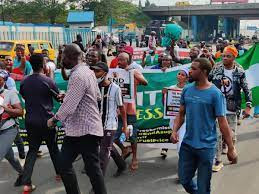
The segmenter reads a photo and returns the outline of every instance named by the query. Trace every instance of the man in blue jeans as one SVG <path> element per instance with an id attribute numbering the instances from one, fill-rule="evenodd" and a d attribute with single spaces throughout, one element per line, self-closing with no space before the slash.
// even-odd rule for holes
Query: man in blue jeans
<path id="1" fill-rule="evenodd" d="M 216 119 L 218 120 L 219 126 L 229 148 L 227 155 L 229 160 L 233 163 L 237 163 L 237 154 L 231 138 L 231 133 L 226 118 L 226 105 L 224 96 L 219 89 L 208 81 L 208 76 L 212 68 L 211 62 L 204 58 L 198 58 L 193 61 L 189 74 L 190 81 L 194 82 L 185 87 L 181 97 L 179 115 L 176 117 L 171 137 L 172 143 L 177 143 L 179 139 L 177 132 L 184 122 L 186 116 L 186 133 L 181 146 L 179 156 L 179 174 L 180 182 L 188 193 L 195 194 L 210 194 L 210 182 L 211 178 L 213 161 L 215 154 L 215 149 L 217 141 L 216 123 Z M 197 169 L 197 182 L 193 180 Z"/>

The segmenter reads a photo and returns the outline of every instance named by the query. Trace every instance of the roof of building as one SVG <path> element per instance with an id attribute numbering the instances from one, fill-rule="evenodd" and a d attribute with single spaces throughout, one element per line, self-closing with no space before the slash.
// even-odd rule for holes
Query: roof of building
<path id="1" fill-rule="evenodd" d="M 67 18 L 67 22 L 70 23 L 81 23 L 90 22 L 94 22 L 94 12 L 92 11 L 69 11 L 68 17 Z"/>

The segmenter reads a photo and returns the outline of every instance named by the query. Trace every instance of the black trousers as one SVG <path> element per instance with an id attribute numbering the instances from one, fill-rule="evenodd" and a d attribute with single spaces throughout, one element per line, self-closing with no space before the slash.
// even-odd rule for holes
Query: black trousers
<path id="1" fill-rule="evenodd" d="M 37 157 L 37 153 L 42 142 L 43 141 L 45 141 L 49 151 L 51 159 L 53 163 L 56 173 L 57 174 L 59 174 L 57 166 L 59 151 L 56 140 L 56 133 L 55 129 L 27 129 L 28 134 L 29 146 L 29 150 L 26 157 L 22 179 L 22 181 L 24 185 L 30 185 L 31 183 L 31 179 L 33 171 L 33 167 L 34 167 Z"/>
<path id="2" fill-rule="evenodd" d="M 78 155 L 81 154 L 84 162 L 85 166 L 86 173 L 90 179 L 93 189 L 95 194 L 107 194 L 106 187 L 105 187 L 103 175 L 100 166 L 99 154 L 100 144 L 101 138 L 96 136 L 90 135 L 87 135 L 79 137 L 75 137 L 65 136 L 60 156 L 60 165 L 59 163 L 61 177 L 65 187 L 67 194 L 80 194 L 80 191 L 75 172 L 72 164 Z"/>

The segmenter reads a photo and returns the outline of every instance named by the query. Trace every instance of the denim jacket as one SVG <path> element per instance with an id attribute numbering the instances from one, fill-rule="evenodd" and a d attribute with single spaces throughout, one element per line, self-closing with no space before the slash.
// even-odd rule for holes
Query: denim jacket
<path id="1" fill-rule="evenodd" d="M 250 89 L 248 88 L 248 84 L 246 78 L 245 72 L 243 68 L 237 63 L 235 61 L 235 64 L 233 74 L 233 88 L 234 98 L 232 99 L 226 99 L 227 101 L 227 107 L 231 107 L 231 104 L 234 110 L 228 110 L 230 111 L 237 112 L 241 110 L 241 104 L 242 100 L 241 95 L 241 88 L 243 91 L 245 96 L 246 104 L 247 106 L 251 106 L 252 102 L 252 95 Z M 222 83 L 222 79 L 224 75 L 224 66 L 223 62 L 219 62 L 212 70 L 209 75 L 209 81 L 211 81 L 215 84 L 217 88 L 221 89 Z"/>

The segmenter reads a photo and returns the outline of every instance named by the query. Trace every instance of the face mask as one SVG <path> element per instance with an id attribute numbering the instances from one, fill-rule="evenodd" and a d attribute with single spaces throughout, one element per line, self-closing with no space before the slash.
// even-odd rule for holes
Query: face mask
<path id="1" fill-rule="evenodd" d="M 97 82 L 98 84 L 102 83 L 106 76 L 101 76 L 103 77 L 97 78 Z"/>
<path id="2" fill-rule="evenodd" d="M 4 86 L 0 88 L 0 92 L 1 94 L 4 90 Z"/>

